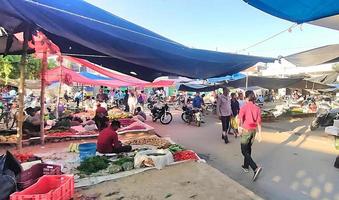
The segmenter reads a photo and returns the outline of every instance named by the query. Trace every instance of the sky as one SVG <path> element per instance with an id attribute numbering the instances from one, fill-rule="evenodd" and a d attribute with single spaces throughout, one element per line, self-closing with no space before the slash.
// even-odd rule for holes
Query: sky
<path id="1" fill-rule="evenodd" d="M 184 45 L 195 48 L 245 54 L 272 57 L 285 56 L 302 51 L 330 44 L 334 44 L 339 42 L 339 31 L 329 29 L 312 25 L 304 24 L 282 34 L 262 44 L 256 46 L 245 51 L 241 50 L 284 30 L 293 25 L 293 23 L 275 17 L 265 13 L 247 4 L 241 0 L 85 0 L 88 2 L 112 13 L 116 15 Z"/>

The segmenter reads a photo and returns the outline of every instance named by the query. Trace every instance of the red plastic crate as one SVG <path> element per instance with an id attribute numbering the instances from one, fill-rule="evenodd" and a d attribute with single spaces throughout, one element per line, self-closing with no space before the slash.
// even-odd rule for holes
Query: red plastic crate
<path id="1" fill-rule="evenodd" d="M 34 165 L 29 169 L 22 172 L 19 176 L 17 180 L 17 185 L 19 190 L 22 190 L 30 186 L 36 182 L 38 181 L 38 179 L 44 175 L 61 175 L 61 166 L 57 165 L 47 164 L 43 163 L 39 163 Z"/>
<path id="2" fill-rule="evenodd" d="M 20 192 L 16 192 L 10 195 L 10 200 L 69 200 L 73 198 L 74 194 L 74 175 L 44 175 L 34 184 L 24 190 Z"/>

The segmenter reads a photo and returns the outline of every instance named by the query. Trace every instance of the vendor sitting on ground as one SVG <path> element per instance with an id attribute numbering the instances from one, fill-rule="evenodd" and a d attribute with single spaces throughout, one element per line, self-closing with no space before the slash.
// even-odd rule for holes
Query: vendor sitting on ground
<path id="1" fill-rule="evenodd" d="M 37 111 L 40 111 L 40 108 L 35 108 L 29 107 L 25 110 L 26 114 L 25 119 L 23 123 L 23 135 L 25 139 L 27 138 L 36 137 L 40 136 L 40 123 L 41 125 L 40 113 Z"/>
<path id="2" fill-rule="evenodd" d="M 106 109 L 102 107 L 100 103 L 99 104 L 98 102 L 97 107 L 95 114 L 94 120 L 99 131 L 100 131 L 107 127 L 107 125 L 108 121 L 109 121 L 107 117 L 108 115 L 108 113 Z"/>
<path id="3" fill-rule="evenodd" d="M 135 113 L 134 114 L 139 120 L 143 122 L 146 121 L 146 114 L 142 111 L 141 107 L 137 107 Z"/>
<path id="4" fill-rule="evenodd" d="M 112 121 L 111 125 L 100 132 L 98 137 L 97 144 L 97 151 L 100 153 L 113 153 L 130 152 L 133 148 L 129 145 L 123 146 L 121 142 L 118 139 L 118 135 L 116 132 L 120 127 L 120 122 L 115 120 L 113 121 Z"/>

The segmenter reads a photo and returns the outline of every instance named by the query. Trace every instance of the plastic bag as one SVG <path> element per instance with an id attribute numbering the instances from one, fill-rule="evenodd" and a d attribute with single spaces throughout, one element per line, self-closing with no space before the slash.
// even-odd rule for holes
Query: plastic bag
<path id="1" fill-rule="evenodd" d="M 232 129 L 238 129 L 238 126 L 237 117 L 231 117 L 231 118 L 230 122 Z"/>
<path id="2" fill-rule="evenodd" d="M 143 166 L 151 167 L 153 166 L 158 169 L 161 169 L 170 164 L 174 162 L 173 156 L 171 152 L 169 150 L 165 149 L 166 150 L 160 149 L 162 150 L 151 150 L 141 151 L 137 153 L 134 159 L 134 167 L 136 168 L 140 168 Z"/>

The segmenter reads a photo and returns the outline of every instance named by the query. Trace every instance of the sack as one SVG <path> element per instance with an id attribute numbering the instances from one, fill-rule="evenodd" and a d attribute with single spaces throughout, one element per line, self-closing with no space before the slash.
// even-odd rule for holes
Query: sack
<path id="1" fill-rule="evenodd" d="M 339 169 L 339 156 L 337 156 L 334 164 L 334 167 Z"/>
<path id="2" fill-rule="evenodd" d="M 231 124 L 231 128 L 234 129 L 238 129 L 238 122 L 237 117 L 231 117 L 230 124 Z"/>

